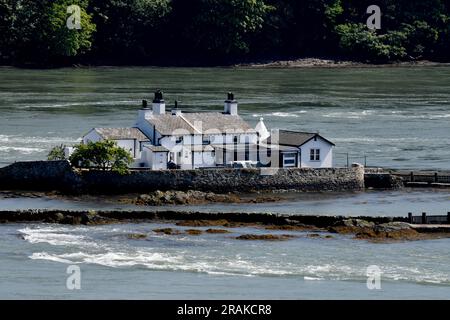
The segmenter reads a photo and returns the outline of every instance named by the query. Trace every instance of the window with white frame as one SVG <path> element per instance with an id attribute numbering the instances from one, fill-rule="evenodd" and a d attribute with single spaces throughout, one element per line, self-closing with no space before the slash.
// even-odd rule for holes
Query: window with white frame
<path id="1" fill-rule="evenodd" d="M 320 161 L 320 149 L 310 149 L 310 161 Z"/>
<path id="2" fill-rule="evenodd" d="M 296 153 L 283 153 L 283 167 L 294 167 L 296 164 Z"/>

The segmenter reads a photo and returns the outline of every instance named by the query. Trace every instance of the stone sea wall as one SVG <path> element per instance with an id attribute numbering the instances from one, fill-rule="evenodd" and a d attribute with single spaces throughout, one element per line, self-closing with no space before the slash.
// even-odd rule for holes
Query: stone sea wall
<path id="1" fill-rule="evenodd" d="M 374 173 L 370 173 L 366 172 L 364 177 L 365 181 L 365 188 L 384 189 L 400 189 L 404 187 L 404 182 L 402 178 L 385 172 Z"/>
<path id="2" fill-rule="evenodd" d="M 0 168 L 0 190 L 59 190 L 65 192 L 70 192 L 82 188 L 83 183 L 80 176 L 75 173 L 67 161 L 27 161 L 25 162 L 17 162 L 5 167 Z"/>
<path id="3" fill-rule="evenodd" d="M 122 175 L 113 172 L 91 171 L 74 171 L 66 161 L 35 161 L 31 162 L 18 162 L 0 169 L 0 189 L 54 190 L 77 193 L 125 193 L 138 192 L 143 193 L 158 190 L 186 190 L 191 189 L 216 192 L 274 190 L 325 191 L 335 191 L 358 190 L 364 189 L 364 168 L 360 166 L 355 166 L 351 168 L 328 168 L 318 169 L 304 168 L 282 169 L 219 169 L 184 170 L 150 171 L 133 171 L 128 174 Z"/>

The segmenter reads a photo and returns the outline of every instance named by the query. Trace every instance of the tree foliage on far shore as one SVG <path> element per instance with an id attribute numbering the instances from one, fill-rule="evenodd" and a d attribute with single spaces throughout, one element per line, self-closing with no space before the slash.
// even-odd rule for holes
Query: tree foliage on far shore
<path id="1" fill-rule="evenodd" d="M 118 146 L 115 141 L 107 140 L 95 142 L 90 142 L 86 144 L 82 144 L 76 145 L 74 150 L 69 159 L 72 165 L 72 166 L 80 168 L 95 169 L 103 171 L 112 171 L 124 174 L 128 172 L 128 166 L 132 163 L 133 159 L 128 151 Z"/>
<path id="2" fill-rule="evenodd" d="M 147 0 L 0 0 L 0 63 L 5 64 L 52 66 L 79 63 L 94 64 L 191 65 L 223 64 L 250 61 L 316 56 L 347 59 L 378 63 L 426 59 L 438 61 L 450 61 L 450 0 L 380 0 L 375 3 L 370 0 Z M 81 30 L 70 30 L 66 28 L 67 6 L 74 4 L 81 8 Z M 381 30 L 371 30 L 365 25 L 369 15 L 366 10 L 373 3 L 381 8 Z"/>
<path id="3" fill-rule="evenodd" d="M 69 57 L 79 57 L 89 51 L 92 45 L 92 37 L 96 27 L 92 22 L 92 16 L 86 12 L 89 0 L 57 0 L 53 1 L 43 0 L 26 1 L 22 0 L 0 0 L 0 30 L 5 31 L 0 33 L 0 61 L 15 64 L 26 64 L 49 65 L 62 62 Z M 80 6 L 81 29 L 69 29 L 66 24 L 70 14 L 66 13 L 69 5 L 76 5 Z"/>

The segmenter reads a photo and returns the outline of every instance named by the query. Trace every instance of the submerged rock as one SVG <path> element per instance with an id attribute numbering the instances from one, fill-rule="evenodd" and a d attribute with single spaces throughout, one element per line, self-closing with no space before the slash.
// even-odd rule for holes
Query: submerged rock
<path id="1" fill-rule="evenodd" d="M 225 229 L 208 229 L 204 232 L 208 233 L 215 234 L 230 233 L 231 232 Z"/>
<path id="2" fill-rule="evenodd" d="M 224 226 L 230 223 L 228 221 L 224 219 L 220 219 L 218 220 L 189 220 L 181 221 L 176 223 L 177 226 L 189 226 L 193 227 L 212 226 Z"/>
<path id="3" fill-rule="evenodd" d="M 254 234 L 242 234 L 244 235 L 237 236 L 236 239 L 241 240 L 264 240 L 269 241 L 286 240 L 290 238 L 291 238 L 295 237 L 291 235 L 284 235 L 264 234 L 260 235 Z"/>
<path id="4" fill-rule="evenodd" d="M 403 222 L 392 222 L 375 224 L 375 223 L 359 219 L 347 219 L 338 222 L 333 226 L 328 229 L 331 232 L 345 234 L 355 234 L 355 239 L 363 239 L 378 242 L 396 240 L 415 240 L 424 238 L 421 234 L 412 228 L 410 224 Z"/>
<path id="5" fill-rule="evenodd" d="M 282 225 L 270 225 L 265 227 L 265 229 L 270 230 L 279 230 L 298 231 L 306 231 L 319 230 L 321 229 L 317 227 L 312 225 L 297 224 L 293 225 L 288 224 L 284 224 Z"/>
<path id="6" fill-rule="evenodd" d="M 184 233 L 191 235 L 199 235 L 203 233 L 203 231 L 202 230 L 194 229 L 188 229 L 184 231 L 186 232 Z"/>
<path id="7" fill-rule="evenodd" d="M 141 239 L 145 239 L 147 238 L 147 234 L 137 233 L 129 233 L 131 234 L 127 234 L 127 238 L 130 239 L 137 240 Z"/>
<path id="8" fill-rule="evenodd" d="M 178 230 L 171 228 L 160 228 L 152 230 L 157 233 L 162 233 L 168 235 L 178 234 L 182 233 Z"/>
<path id="9" fill-rule="evenodd" d="M 307 237 L 312 238 L 320 238 L 321 236 L 322 235 L 315 233 L 311 233 L 313 234 L 307 234 Z"/>

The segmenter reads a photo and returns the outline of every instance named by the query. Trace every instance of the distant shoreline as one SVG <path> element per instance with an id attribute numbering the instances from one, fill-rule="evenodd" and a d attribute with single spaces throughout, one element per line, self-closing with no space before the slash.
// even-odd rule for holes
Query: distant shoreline
<path id="1" fill-rule="evenodd" d="M 348 60 L 313 58 L 299 58 L 301 59 L 287 60 L 276 60 L 264 62 L 260 62 L 236 64 L 234 68 L 381 68 L 404 67 L 427 67 L 450 66 L 450 63 L 428 61 L 427 60 L 400 62 L 396 62 L 381 64 L 366 63 L 362 62 Z"/>
<path id="2" fill-rule="evenodd" d="M 350 60 L 329 58 L 307 57 L 308 58 L 284 59 L 275 59 L 259 60 L 243 62 L 231 62 L 228 64 L 191 64 L 180 63 L 132 64 L 87 64 L 79 63 L 63 65 L 34 65 L 30 64 L 18 65 L 0 65 L 0 69 L 5 68 L 48 70 L 64 68 L 121 68 L 135 68 L 139 67 L 146 68 L 218 68 L 243 69 L 253 68 L 260 69 L 309 68 L 393 68 L 404 67 L 408 68 L 421 67 L 431 67 L 450 66 L 450 62 L 438 62 L 426 60 L 410 61 L 396 62 L 377 64 Z"/>

